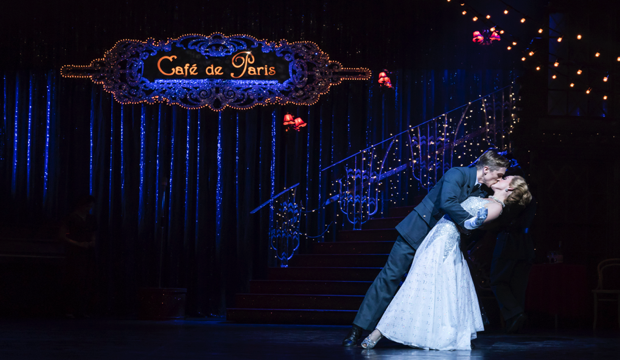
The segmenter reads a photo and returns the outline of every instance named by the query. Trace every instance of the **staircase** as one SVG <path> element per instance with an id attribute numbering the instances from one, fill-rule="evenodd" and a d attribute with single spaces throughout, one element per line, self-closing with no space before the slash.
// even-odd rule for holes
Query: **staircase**
<path id="1" fill-rule="evenodd" d="M 288 268 L 269 268 L 268 279 L 262 280 L 251 280 L 249 293 L 236 294 L 235 302 L 236 308 L 227 308 L 227 320 L 244 323 L 313 324 L 334 324 L 347 325 L 351 324 L 367 290 L 386 262 L 390 251 L 398 234 L 394 227 L 414 208 L 410 206 L 389 209 L 389 217 L 370 220 L 363 225 L 363 230 L 339 231 L 336 242 L 314 243 L 310 254 L 295 255 L 291 260 Z"/>

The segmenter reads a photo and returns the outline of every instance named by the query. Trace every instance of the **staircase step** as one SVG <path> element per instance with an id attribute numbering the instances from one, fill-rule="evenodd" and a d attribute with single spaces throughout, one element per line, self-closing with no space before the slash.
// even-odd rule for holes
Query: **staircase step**
<path id="1" fill-rule="evenodd" d="M 362 225 L 362 229 L 384 229 L 395 228 L 405 217 L 386 217 L 382 218 L 371 219 Z"/>
<path id="2" fill-rule="evenodd" d="M 382 254 L 306 254 L 294 256 L 290 262 L 290 266 L 295 267 L 299 266 L 300 267 L 380 267 L 384 266 L 388 258 L 389 254 L 386 253 Z"/>
<path id="3" fill-rule="evenodd" d="M 392 228 L 386 229 L 380 229 L 358 230 L 340 230 L 338 233 L 338 241 L 393 241 L 397 239 L 398 233 L 396 229 Z"/>
<path id="4" fill-rule="evenodd" d="M 390 208 L 389 211 L 389 216 L 392 217 L 406 217 L 410 212 L 414 210 L 414 206 L 408 206 L 404 207 L 398 207 Z"/>
<path id="5" fill-rule="evenodd" d="M 290 324 L 309 324 L 332 325 L 350 325 L 355 317 L 357 310 L 339 310 L 299 309 L 252 309 L 230 308 L 227 311 L 227 320 L 242 323 Z"/>
<path id="6" fill-rule="evenodd" d="M 322 295 L 300 294 L 236 294 L 235 301 L 236 308 L 267 308 L 290 309 L 321 309 L 344 310 L 358 310 L 365 295 Z"/>
<path id="7" fill-rule="evenodd" d="M 270 268 L 268 273 L 271 280 L 340 280 L 363 281 L 371 281 L 375 279 L 381 269 L 380 267 L 290 267 L 286 268 Z"/>
<path id="8" fill-rule="evenodd" d="M 323 294 L 346 295 L 364 295 L 373 281 L 331 281 L 309 280 L 252 280 L 250 283 L 250 293 L 265 294 L 269 293 L 276 294 Z"/>
<path id="9" fill-rule="evenodd" d="M 312 253 L 315 254 L 389 254 L 395 241 L 349 241 L 345 242 L 330 242 L 314 243 L 312 246 Z"/>

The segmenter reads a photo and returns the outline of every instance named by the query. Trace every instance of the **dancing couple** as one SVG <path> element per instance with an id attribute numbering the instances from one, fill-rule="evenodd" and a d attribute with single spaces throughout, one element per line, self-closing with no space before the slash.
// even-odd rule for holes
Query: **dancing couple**
<path id="1" fill-rule="evenodd" d="M 363 330 L 373 331 L 362 343 L 362 347 L 372 349 L 382 337 L 416 348 L 442 350 L 471 350 L 471 340 L 476 338 L 478 332 L 484 330 L 475 288 L 466 262 L 460 249 L 460 232 L 466 233 L 498 218 L 506 205 L 513 204 L 525 205 L 532 199 L 525 181 L 521 176 L 504 176 L 510 162 L 493 150 L 489 150 L 480 157 L 474 168 L 455 167 L 447 171 L 422 201 L 396 228 L 399 233 L 386 264 L 368 290 L 357 314 L 350 332 L 343 342 L 343 346 L 354 346 L 360 338 Z M 402 278 L 406 273 L 406 280 L 398 290 Z"/>

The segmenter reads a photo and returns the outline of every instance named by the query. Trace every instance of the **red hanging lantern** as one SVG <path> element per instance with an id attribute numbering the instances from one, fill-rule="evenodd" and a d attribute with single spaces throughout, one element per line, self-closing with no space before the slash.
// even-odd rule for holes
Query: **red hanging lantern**
<path id="1" fill-rule="evenodd" d="M 294 119 L 293 115 L 287 113 L 284 117 L 284 125 L 293 125 L 294 123 Z"/>
<path id="2" fill-rule="evenodd" d="M 390 78 L 389 79 L 388 74 L 391 74 L 388 70 L 384 69 L 383 71 L 379 73 L 378 77 L 378 82 L 382 88 L 383 87 L 393 88 Z"/>
<path id="3" fill-rule="evenodd" d="M 306 126 L 307 124 L 299 117 L 294 120 L 294 129 L 297 131 L 299 131 L 301 128 Z"/>
<path id="4" fill-rule="evenodd" d="M 491 45 L 492 41 L 497 41 L 501 40 L 500 36 L 499 35 L 496 31 L 486 30 L 481 31 L 483 32 L 477 31 L 473 32 L 473 37 L 472 41 L 478 43 L 482 45 Z"/>

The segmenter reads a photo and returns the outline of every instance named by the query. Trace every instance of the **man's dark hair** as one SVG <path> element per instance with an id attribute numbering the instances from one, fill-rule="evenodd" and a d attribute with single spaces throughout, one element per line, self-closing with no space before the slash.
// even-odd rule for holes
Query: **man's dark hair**
<path id="1" fill-rule="evenodd" d="M 499 154 L 497 150 L 492 149 L 487 151 L 481 156 L 476 164 L 476 169 L 481 169 L 488 166 L 491 171 L 495 171 L 501 168 L 508 168 L 510 164 L 510 161 L 501 155 Z"/>

